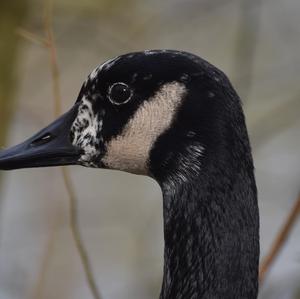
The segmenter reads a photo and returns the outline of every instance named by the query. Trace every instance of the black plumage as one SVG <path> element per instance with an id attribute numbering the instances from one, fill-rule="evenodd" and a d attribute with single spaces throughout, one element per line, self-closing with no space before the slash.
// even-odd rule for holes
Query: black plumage
<path id="1" fill-rule="evenodd" d="M 256 187 L 250 146 L 240 99 L 227 78 L 221 71 L 195 55 L 184 52 L 167 50 L 158 50 L 125 54 L 97 67 L 84 84 L 74 107 L 62 118 L 19 146 L 0 152 L 0 169 L 13 169 L 17 168 L 74 164 L 104 168 L 115 168 L 149 175 L 156 179 L 163 191 L 163 205 L 165 246 L 164 257 L 164 274 L 160 299 L 214 299 L 257 299 L 259 248 L 259 223 Z M 162 91 L 165 85 L 171 88 L 184 88 L 179 104 L 169 113 L 173 113 L 169 123 L 156 117 L 151 103 L 155 100 L 163 106 Z M 165 124 L 155 137 L 154 142 L 150 142 L 153 122 Z M 135 132 L 136 124 L 142 119 L 145 133 L 139 135 Z M 148 149 L 144 144 L 137 144 L 149 141 L 149 151 L 141 152 L 136 158 L 134 150 Z M 115 148 L 123 150 L 117 151 L 117 157 L 112 153 Z M 146 169 L 140 169 L 141 165 L 146 165 Z M 127 166 L 134 165 L 134 171 Z M 167 85 L 174 82 L 178 85 Z M 110 154 L 110 160 L 105 157 Z"/>

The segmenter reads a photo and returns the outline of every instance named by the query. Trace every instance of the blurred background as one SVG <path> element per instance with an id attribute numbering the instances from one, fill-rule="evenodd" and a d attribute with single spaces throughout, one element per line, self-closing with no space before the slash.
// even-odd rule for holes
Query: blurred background
<path id="1" fill-rule="evenodd" d="M 300 28 L 299 24 L 300 2 L 296 0 L 168 0 L 164 1 L 152 0 L 77 0 L 58 0 L 54 2 L 53 27 L 56 42 L 64 111 L 72 105 L 86 76 L 94 67 L 107 59 L 126 52 L 146 49 L 167 48 L 185 50 L 199 55 L 223 70 L 230 78 L 242 98 L 254 154 L 261 220 L 261 257 L 265 255 L 300 192 L 300 55 Z M 161 286 L 163 257 L 162 206 L 161 192 L 156 183 L 148 178 L 117 172 L 71 167 L 70 171 L 78 199 L 80 229 L 90 257 L 96 280 L 104 299 L 158 298 Z M 68 197 L 59 168 L 23 170 L 0 174 L 0 299 L 43 298 L 47 299 L 92 298 L 86 283 L 80 260 L 69 227 Z M 9 0 L 0 3 L 0 146 L 11 145 L 21 141 L 52 121 L 54 117 L 52 85 L 48 51 L 37 43 L 26 40 L 16 32 L 22 28 L 44 37 L 44 0 Z M 260 291 L 260 299 L 300 299 L 300 222 L 298 221 Z"/>

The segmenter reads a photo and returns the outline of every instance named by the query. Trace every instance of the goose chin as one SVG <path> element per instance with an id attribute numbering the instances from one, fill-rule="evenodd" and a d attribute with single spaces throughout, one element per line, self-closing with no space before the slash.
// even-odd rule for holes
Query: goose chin
<path id="1" fill-rule="evenodd" d="M 10 170 L 24 168 L 30 168 L 51 166 L 70 165 L 74 165 L 79 164 L 78 161 L 82 153 L 82 150 L 76 147 L 71 143 L 70 136 L 70 129 L 73 121 L 77 114 L 78 107 L 75 105 L 71 110 L 63 115 L 51 124 L 33 136 L 22 143 L 7 149 L 0 151 L 0 170 Z"/>

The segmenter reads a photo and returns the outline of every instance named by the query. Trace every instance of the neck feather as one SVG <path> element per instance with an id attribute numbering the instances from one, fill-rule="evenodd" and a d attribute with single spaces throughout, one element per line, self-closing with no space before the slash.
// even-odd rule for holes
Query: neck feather
<path id="1" fill-rule="evenodd" d="M 161 184 L 163 192 L 164 222 L 165 250 L 164 255 L 164 273 L 163 284 L 160 299 L 194 298 L 253 299 L 257 297 L 259 247 L 258 232 L 258 214 L 255 183 L 253 173 L 251 155 L 248 162 L 245 158 L 230 165 L 219 161 L 213 162 L 208 160 L 200 167 L 188 167 L 191 171 L 182 172 L 182 170 L 175 171 Z"/>

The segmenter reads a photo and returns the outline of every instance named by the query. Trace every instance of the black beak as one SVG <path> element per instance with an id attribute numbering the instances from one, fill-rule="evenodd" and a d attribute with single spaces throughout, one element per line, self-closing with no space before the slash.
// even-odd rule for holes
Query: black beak
<path id="1" fill-rule="evenodd" d="M 0 151 L 0 170 L 8 170 L 26 168 L 66 165 L 77 164 L 81 153 L 80 149 L 73 146 L 70 139 L 70 132 L 71 126 L 77 114 L 78 108 L 76 104 L 71 110 L 63 115 L 51 124 L 32 137 L 20 144 L 2 151 Z"/>

